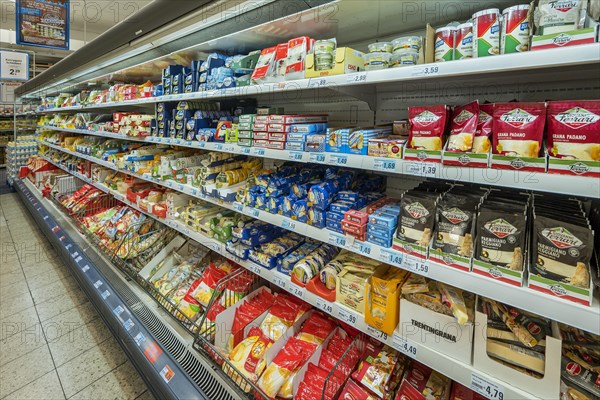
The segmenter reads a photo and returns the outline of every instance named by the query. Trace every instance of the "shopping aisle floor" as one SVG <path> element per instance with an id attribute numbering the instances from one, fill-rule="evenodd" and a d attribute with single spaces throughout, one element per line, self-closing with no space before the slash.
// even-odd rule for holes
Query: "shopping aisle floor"
<path id="1" fill-rule="evenodd" d="M 43 400 L 66 399 L 153 399 L 143 381 L 106 326 L 50 245 L 20 201 L 16 193 L 0 195 L 0 399 L 20 399 Z"/>

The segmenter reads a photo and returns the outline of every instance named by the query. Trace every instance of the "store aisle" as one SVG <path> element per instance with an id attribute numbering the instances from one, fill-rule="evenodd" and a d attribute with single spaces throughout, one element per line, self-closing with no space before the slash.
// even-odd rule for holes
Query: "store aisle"
<path id="1" fill-rule="evenodd" d="M 29 399 L 33 400 L 74 399 L 153 399 L 141 378 L 93 307 L 43 235 L 16 194 L 0 195 L 0 399 Z"/>

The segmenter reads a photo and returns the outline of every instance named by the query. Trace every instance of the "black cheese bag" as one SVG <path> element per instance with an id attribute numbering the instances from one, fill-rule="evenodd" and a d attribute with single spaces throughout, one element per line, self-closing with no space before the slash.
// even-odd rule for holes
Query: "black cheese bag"
<path id="1" fill-rule="evenodd" d="M 536 272 L 543 276 L 553 280 L 560 281 L 584 288 L 589 288 L 589 265 L 593 249 L 593 234 L 589 227 L 572 224 L 545 216 L 537 215 L 534 221 L 534 241 L 533 252 L 534 268 Z"/>
<path id="2" fill-rule="evenodd" d="M 472 230 L 476 209 L 479 199 L 468 196 L 462 197 L 448 194 L 439 202 L 437 208 L 436 225 L 433 244 L 433 248 L 450 254 L 454 254 L 465 257 L 471 257 L 473 245 Z"/>
<path id="3" fill-rule="evenodd" d="M 487 204 L 481 208 L 477 219 L 476 238 L 476 259 L 483 261 L 487 263 L 519 271 L 523 269 L 525 245 L 526 221 L 524 211 L 520 213 L 512 213 L 497 209 L 493 209 L 487 208 Z"/>
<path id="4" fill-rule="evenodd" d="M 428 193 L 412 191 L 407 193 L 402 197 L 401 204 L 401 210 L 398 223 L 397 238 L 408 243 L 414 243 L 420 246 L 427 247 L 431 239 L 435 221 L 435 217 L 436 203 L 438 195 L 434 193 Z"/>

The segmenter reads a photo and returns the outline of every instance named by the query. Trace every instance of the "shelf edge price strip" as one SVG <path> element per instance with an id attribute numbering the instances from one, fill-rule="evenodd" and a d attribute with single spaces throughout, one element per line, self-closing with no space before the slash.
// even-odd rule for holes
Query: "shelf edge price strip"
<path id="1" fill-rule="evenodd" d="M 418 346 L 414 344 L 410 341 L 399 334 L 394 332 L 392 339 L 392 345 L 395 349 L 412 358 L 416 358 L 418 351 Z"/>
<path id="2" fill-rule="evenodd" d="M 476 392 L 486 397 L 491 400 L 504 400 L 504 388 L 501 386 L 490 381 L 486 378 L 479 375 L 474 372 L 471 376 L 471 389 Z"/>

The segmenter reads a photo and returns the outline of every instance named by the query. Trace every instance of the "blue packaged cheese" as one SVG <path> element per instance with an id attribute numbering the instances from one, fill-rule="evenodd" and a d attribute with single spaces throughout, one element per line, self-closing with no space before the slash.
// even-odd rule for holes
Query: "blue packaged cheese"
<path id="1" fill-rule="evenodd" d="M 326 224 L 326 228 L 335 232 L 339 233 L 344 234 L 344 232 L 342 228 L 341 221 L 342 220 L 338 221 L 327 219 Z"/>
<path id="2" fill-rule="evenodd" d="M 373 225 L 385 227 L 390 229 L 395 228 L 397 224 L 397 219 L 398 217 L 392 214 L 380 212 L 377 212 L 370 215 L 368 224 Z"/>
<path id="3" fill-rule="evenodd" d="M 326 144 L 325 148 L 327 152 L 346 153 L 348 152 L 348 141 L 349 135 L 353 128 L 328 128 L 326 135 Z"/>
<path id="4" fill-rule="evenodd" d="M 359 193 L 352 191 L 340 191 L 338 194 L 338 200 L 353 202 L 353 203 L 357 201 L 359 199 L 360 195 Z"/>
<path id="5" fill-rule="evenodd" d="M 308 198 L 312 205 L 322 210 L 326 210 L 333 201 L 333 200 L 337 194 L 338 188 L 334 183 L 327 181 L 311 186 L 308 192 Z"/>
<path id="6" fill-rule="evenodd" d="M 367 239 L 366 237 L 367 242 L 369 242 L 378 245 L 382 247 L 388 248 L 392 247 L 393 239 L 394 238 L 385 239 L 387 238 L 375 237 L 377 236 L 367 234 Z"/>
<path id="7" fill-rule="evenodd" d="M 293 210 L 293 206 L 298 199 L 297 195 L 291 194 L 288 195 L 283 197 L 281 208 L 282 215 L 283 215 L 287 217 L 292 217 Z"/>
<path id="8" fill-rule="evenodd" d="M 352 209 L 353 209 L 354 204 L 352 202 L 344 201 L 338 201 L 330 204 L 330 211 L 339 212 L 337 213 L 342 213 L 342 214 Z"/>
<path id="9" fill-rule="evenodd" d="M 341 222 L 344 218 L 344 213 L 332 211 L 328 211 L 327 214 L 327 221 L 331 220 Z"/>
<path id="10" fill-rule="evenodd" d="M 387 239 L 393 238 L 393 237 L 395 233 L 395 228 L 388 228 L 380 226 L 369 224 L 367 226 L 367 234 L 371 234 L 376 237 Z"/>
<path id="11" fill-rule="evenodd" d="M 285 149 L 289 151 L 305 151 L 305 143 L 303 142 L 293 142 L 287 141 L 285 144 Z"/>
<path id="12" fill-rule="evenodd" d="M 305 200 L 299 200 L 294 203 L 292 211 L 292 218 L 293 218 L 298 221 L 304 223 L 308 222 L 308 212 L 309 206 L 307 201 Z"/>
<path id="13" fill-rule="evenodd" d="M 273 214 L 279 214 L 280 208 L 283 201 L 283 197 L 272 197 L 272 196 L 268 198 L 267 207 L 267 211 Z"/>
<path id="14" fill-rule="evenodd" d="M 279 260 L 277 266 L 277 270 L 285 275 L 290 276 L 294 266 L 297 262 L 301 260 L 316 250 L 320 245 L 320 244 L 313 242 L 306 242 L 295 250 Z"/>
<path id="15" fill-rule="evenodd" d="M 399 216 L 401 211 L 399 205 L 389 204 L 387 204 L 377 211 L 379 211 L 394 214 L 394 215 Z"/>
<path id="16" fill-rule="evenodd" d="M 324 228 L 326 225 L 326 211 L 321 210 L 315 207 L 310 207 L 308 211 L 308 223 L 313 226 L 320 228 Z"/>
<path id="17" fill-rule="evenodd" d="M 312 124 L 297 124 L 291 125 L 290 133 L 307 134 L 312 134 L 325 133 L 327 129 L 327 123 L 314 123 Z"/>

